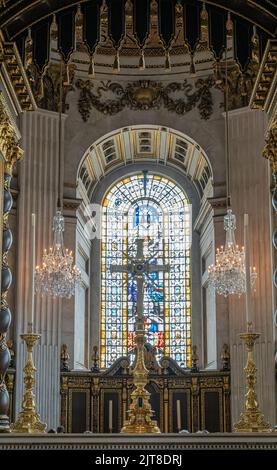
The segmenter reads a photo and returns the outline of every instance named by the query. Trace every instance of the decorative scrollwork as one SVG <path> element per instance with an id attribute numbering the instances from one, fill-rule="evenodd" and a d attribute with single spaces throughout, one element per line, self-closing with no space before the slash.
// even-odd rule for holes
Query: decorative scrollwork
<path id="1" fill-rule="evenodd" d="M 272 163 L 273 171 L 273 172 L 277 172 L 277 119 L 275 119 L 268 132 L 266 138 L 266 144 L 263 150 L 263 157 L 267 159 Z"/>
<path id="2" fill-rule="evenodd" d="M 77 80 L 76 86 L 80 91 L 80 95 L 78 103 L 79 111 L 84 121 L 89 120 L 91 109 L 93 108 L 106 115 L 114 115 L 126 108 L 137 110 L 159 109 L 163 105 L 168 111 L 183 115 L 190 111 L 196 106 L 199 111 L 201 118 L 206 120 L 209 119 L 213 111 L 213 103 L 211 89 L 214 85 L 214 80 L 212 76 L 206 79 L 197 79 L 194 86 L 186 80 L 182 82 L 173 82 L 165 86 L 161 83 L 148 80 L 144 80 L 128 83 L 125 87 L 120 83 L 108 81 L 95 86 L 91 81 Z M 111 94 L 115 95 L 115 99 L 108 98 L 104 97 Z"/>

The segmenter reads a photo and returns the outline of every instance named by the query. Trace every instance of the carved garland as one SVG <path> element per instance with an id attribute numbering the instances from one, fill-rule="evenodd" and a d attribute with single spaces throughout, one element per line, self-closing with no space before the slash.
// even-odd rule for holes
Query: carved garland
<path id="1" fill-rule="evenodd" d="M 196 106 L 199 111 L 200 117 L 205 120 L 209 119 L 213 111 L 213 105 L 211 89 L 214 85 L 214 80 L 212 76 L 205 79 L 197 79 L 194 86 L 185 79 L 183 83 L 174 82 L 164 86 L 162 83 L 148 80 L 142 80 L 132 83 L 128 83 L 125 87 L 119 83 L 110 81 L 102 82 L 96 87 L 90 80 L 85 81 L 80 79 L 76 81 L 76 87 L 80 90 L 80 94 L 78 104 L 78 108 L 83 120 L 88 121 L 92 107 L 105 115 L 114 115 L 126 108 L 134 110 L 141 110 L 158 109 L 163 105 L 168 111 L 183 115 L 191 110 Z M 176 99 L 171 95 L 175 93 L 180 95 Z M 109 97 L 111 94 L 115 96 L 115 100 Z"/>

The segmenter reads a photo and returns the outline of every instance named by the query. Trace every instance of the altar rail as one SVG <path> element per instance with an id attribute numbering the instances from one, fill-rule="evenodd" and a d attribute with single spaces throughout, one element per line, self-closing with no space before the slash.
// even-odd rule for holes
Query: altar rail
<path id="1" fill-rule="evenodd" d="M 230 413 L 230 372 L 211 371 L 191 372 L 182 370 L 170 360 L 167 368 L 149 374 L 149 382 L 147 388 L 151 395 L 151 404 L 160 428 L 163 433 L 178 433 L 177 412 L 177 401 L 180 400 L 181 416 L 181 428 L 193 432 L 200 430 L 207 430 L 211 432 L 231 432 Z M 104 372 L 91 372 L 81 371 L 61 372 L 61 423 L 67 433 L 82 433 L 86 431 L 91 431 L 95 433 L 109 433 L 112 420 L 112 432 L 116 433 L 120 432 L 130 404 L 130 397 L 133 387 L 133 378 L 126 367 L 126 363 L 122 360 L 116 362 L 112 368 Z"/>

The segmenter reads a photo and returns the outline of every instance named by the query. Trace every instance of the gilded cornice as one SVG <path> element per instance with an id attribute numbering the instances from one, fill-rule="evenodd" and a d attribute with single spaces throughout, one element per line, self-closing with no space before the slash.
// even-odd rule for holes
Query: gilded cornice
<path id="1" fill-rule="evenodd" d="M 25 71 L 15 43 L 7 42 L 3 42 L 0 38 L 0 63 L 1 67 L 5 67 L 12 87 L 16 96 L 20 107 L 22 111 L 30 111 L 34 109 L 35 105 L 35 100 Z"/>
<path id="2" fill-rule="evenodd" d="M 274 99 L 274 94 L 276 94 L 277 70 L 277 39 L 270 39 L 267 44 L 257 77 L 253 90 L 250 101 L 250 107 L 254 109 L 261 109 L 267 112 L 269 111 Z"/>

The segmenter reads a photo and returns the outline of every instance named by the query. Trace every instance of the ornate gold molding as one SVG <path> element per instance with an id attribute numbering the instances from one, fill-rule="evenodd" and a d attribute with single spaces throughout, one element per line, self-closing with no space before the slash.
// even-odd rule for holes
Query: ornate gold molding
<path id="1" fill-rule="evenodd" d="M 23 111 L 28 111 L 33 109 L 34 101 L 30 85 L 28 81 L 27 76 L 22 64 L 15 42 L 2 42 L 0 39 L 0 63 L 4 64 L 15 93 L 17 97 L 19 103 Z M 30 53 L 30 45 L 29 47 L 29 55 Z"/>
<path id="2" fill-rule="evenodd" d="M 270 128 L 267 133 L 266 138 L 266 144 L 264 148 L 262 153 L 263 157 L 267 159 L 271 162 L 272 166 L 273 173 L 277 172 L 277 116 L 276 116 Z"/>
<path id="3" fill-rule="evenodd" d="M 175 33 L 173 38 L 170 44 L 169 49 L 170 54 L 175 55 L 185 55 L 189 53 L 190 49 L 189 45 L 185 39 L 184 32 L 184 17 L 183 6 L 181 3 L 177 2 L 175 6 Z"/>
<path id="4" fill-rule="evenodd" d="M 125 4 L 125 32 L 124 36 L 121 41 L 118 50 L 120 55 L 125 56 L 139 56 L 140 52 L 140 48 L 136 37 L 134 33 L 134 19 L 133 4 L 132 0 L 127 0 Z"/>
<path id="5" fill-rule="evenodd" d="M 100 32 L 99 36 L 100 38 L 98 43 L 95 49 L 95 54 L 111 55 L 115 55 L 116 52 L 113 41 L 109 34 L 109 15 L 108 6 L 106 2 L 106 0 L 103 0 L 100 10 Z"/>
<path id="6" fill-rule="evenodd" d="M 260 109 L 268 111 L 270 107 L 273 100 L 271 99 L 276 91 L 277 71 L 277 39 L 270 39 L 267 44 L 259 71 L 252 93 L 250 101 L 250 106 L 255 109 Z"/>
<path id="7" fill-rule="evenodd" d="M 18 138 L 16 133 L 14 124 L 11 119 L 9 113 L 8 109 L 3 98 L 2 94 L 0 94 L 0 150 L 4 158 L 5 162 L 5 172 L 11 175 L 14 164 L 18 161 L 22 159 L 24 152 L 18 144 Z"/>

